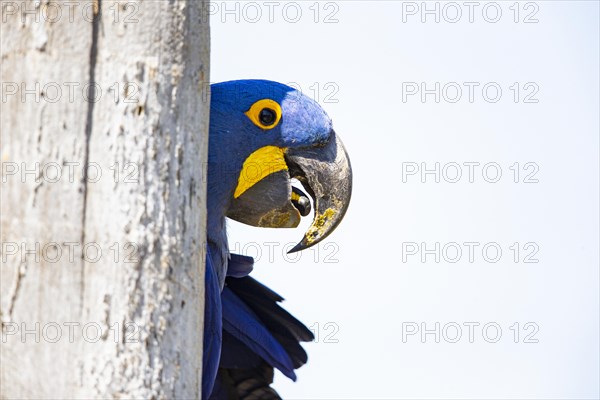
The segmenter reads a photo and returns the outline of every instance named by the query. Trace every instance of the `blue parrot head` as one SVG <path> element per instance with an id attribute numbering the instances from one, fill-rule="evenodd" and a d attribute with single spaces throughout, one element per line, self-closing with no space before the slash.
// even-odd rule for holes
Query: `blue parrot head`
<path id="1" fill-rule="evenodd" d="M 302 250 L 321 241 L 335 229 L 345 214 L 351 195 L 352 177 L 349 159 L 341 141 L 332 128 L 332 121 L 318 103 L 289 86 L 267 80 L 239 80 L 211 85 L 211 107 L 209 153 L 209 209 L 216 206 L 228 217 L 253 226 L 268 227 L 297 227 L 302 216 L 307 216 L 311 209 L 310 199 L 303 191 L 291 185 L 291 178 L 297 179 L 313 199 L 315 213 L 313 222 L 301 242 L 290 251 Z"/>

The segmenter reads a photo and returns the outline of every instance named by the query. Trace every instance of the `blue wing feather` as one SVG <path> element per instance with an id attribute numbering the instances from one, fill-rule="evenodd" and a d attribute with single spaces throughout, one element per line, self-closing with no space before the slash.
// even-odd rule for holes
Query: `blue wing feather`
<path id="1" fill-rule="evenodd" d="M 234 398 L 252 398 L 268 400 L 279 400 L 279 396 L 270 386 L 273 381 L 273 368 L 277 368 L 289 378 L 295 381 L 296 377 L 294 370 L 306 363 L 308 357 L 299 342 L 314 340 L 311 330 L 278 305 L 284 299 L 275 292 L 248 276 L 254 266 L 252 257 L 231 254 L 228 264 L 225 285 L 219 297 L 214 298 L 220 287 L 218 279 L 212 267 L 217 261 L 207 258 L 207 308 L 211 308 L 210 302 L 219 306 L 219 315 L 222 319 L 222 334 L 218 336 L 214 330 L 218 326 L 213 320 L 217 314 L 210 310 L 206 310 L 205 350 L 211 354 L 205 354 L 205 370 L 204 379 L 210 379 L 210 386 L 203 383 L 203 399 L 224 400 Z M 218 343 L 221 352 L 216 352 L 210 347 Z M 215 368 L 215 357 L 218 353 L 220 358 L 218 368 Z M 211 393 L 209 398 L 205 393 Z"/>
<path id="2" fill-rule="evenodd" d="M 262 358 L 269 364 L 278 369 L 285 375 L 294 380 L 296 379 L 292 360 L 280 343 L 276 340 L 252 310 L 233 293 L 229 288 L 225 287 L 221 295 L 222 301 L 223 325 L 223 329 L 245 345 Z"/>
<path id="3" fill-rule="evenodd" d="M 222 333 L 222 315 L 220 285 L 217 276 L 212 260 L 210 246 L 207 246 L 205 282 L 205 304 L 204 327 L 203 350 L 202 398 L 207 399 L 212 391 L 218 370 L 221 353 Z"/>

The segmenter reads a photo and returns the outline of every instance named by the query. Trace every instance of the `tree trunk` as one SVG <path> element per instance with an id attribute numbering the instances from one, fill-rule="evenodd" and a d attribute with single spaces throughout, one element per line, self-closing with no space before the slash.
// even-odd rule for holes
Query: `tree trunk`
<path id="1" fill-rule="evenodd" d="M 209 32 L 203 0 L 127 2 L 96 0 L 80 2 L 44 1 L 2 1 L 1 56 L 2 108 L 0 118 L 2 160 L 0 314 L 2 329 L 0 357 L 0 398 L 200 398 L 201 386 L 206 201 L 205 172 L 207 156 L 209 103 L 204 90 L 209 77 Z"/>

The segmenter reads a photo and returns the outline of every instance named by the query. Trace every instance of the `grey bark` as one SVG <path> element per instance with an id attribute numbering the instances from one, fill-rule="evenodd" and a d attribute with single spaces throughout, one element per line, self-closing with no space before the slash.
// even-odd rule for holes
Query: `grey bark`
<path id="1" fill-rule="evenodd" d="M 0 235 L 2 264 L 0 271 L 0 317 L 3 325 L 0 353 L 0 398 L 199 398 L 201 385 L 206 190 L 204 181 L 207 150 L 209 103 L 204 89 L 209 78 L 209 29 L 204 14 L 206 3 L 194 0 L 129 2 L 94 1 L 90 2 L 2 2 L 0 149 L 2 168 Z"/>

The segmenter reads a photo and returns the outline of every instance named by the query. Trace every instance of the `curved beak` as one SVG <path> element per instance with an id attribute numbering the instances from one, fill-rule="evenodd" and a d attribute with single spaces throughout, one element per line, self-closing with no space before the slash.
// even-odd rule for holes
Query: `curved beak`
<path id="1" fill-rule="evenodd" d="M 289 149 L 285 155 L 285 159 L 289 169 L 290 176 L 299 180 L 312 198 L 314 202 L 315 215 L 312 223 L 299 243 L 287 253 L 291 253 L 306 249 L 320 242 L 333 232 L 344 217 L 350 202 L 352 187 L 352 172 L 350 162 L 346 151 L 338 135 L 332 130 L 328 142 L 322 146 L 294 149 Z"/>
<path id="2" fill-rule="evenodd" d="M 256 151 L 248 157 L 239 179 L 234 197 L 227 211 L 227 216 L 237 221 L 256 227 L 285 228 L 297 227 L 302 217 L 309 215 L 311 208 L 310 200 L 301 190 L 291 186 L 290 182 L 291 178 L 297 178 L 313 200 L 315 213 L 313 221 L 300 242 L 287 253 L 293 253 L 310 247 L 320 242 L 333 232 L 342 220 L 350 202 L 352 186 L 352 171 L 346 150 L 336 133 L 332 130 L 327 143 L 304 148 L 284 149 L 267 146 Z"/>

